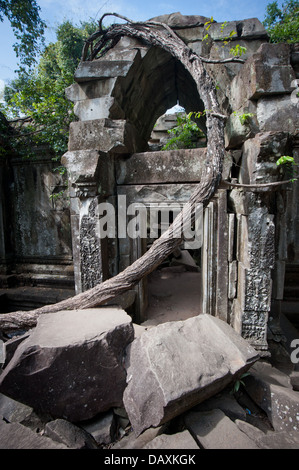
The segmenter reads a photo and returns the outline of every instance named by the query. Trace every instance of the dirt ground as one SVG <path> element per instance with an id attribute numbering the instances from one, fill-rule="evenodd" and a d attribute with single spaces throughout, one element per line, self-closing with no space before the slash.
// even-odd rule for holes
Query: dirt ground
<path id="1" fill-rule="evenodd" d="M 201 287 L 201 274 L 198 272 L 190 272 L 178 266 L 179 267 L 169 267 L 154 271 L 148 278 L 148 307 L 146 313 L 147 320 L 141 325 L 145 326 L 154 325 L 171 321 L 176 321 L 185 320 L 201 313 L 200 309 Z"/>

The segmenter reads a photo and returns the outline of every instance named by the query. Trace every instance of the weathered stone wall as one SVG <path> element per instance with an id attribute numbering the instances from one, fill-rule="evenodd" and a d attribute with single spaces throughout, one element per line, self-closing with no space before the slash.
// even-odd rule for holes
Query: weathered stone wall
<path id="1" fill-rule="evenodd" d="M 69 209 L 69 199 L 67 195 L 67 184 L 64 178 L 57 171 L 53 171 L 58 164 L 52 160 L 52 156 L 47 148 L 37 148 L 34 157 L 26 159 L 19 157 L 8 152 L 2 156 L 0 167 L 0 263 L 1 287 L 7 287 L 25 285 L 64 287 L 73 288 L 73 269 L 71 235 Z M 59 192 L 66 191 L 59 197 Z"/>
<path id="2" fill-rule="evenodd" d="M 200 181 L 200 167 L 204 159 L 204 155 L 195 163 L 187 152 L 157 154 L 145 153 L 156 119 L 178 102 L 187 112 L 203 110 L 203 104 L 193 81 L 185 70 L 168 53 L 124 37 L 102 59 L 80 63 L 75 75 L 76 83 L 66 90 L 68 98 L 73 101 L 79 121 L 71 124 L 69 150 L 62 158 L 70 173 L 72 226 L 77 293 L 92 287 L 95 283 L 115 274 L 142 253 L 145 248 L 115 241 L 105 245 L 93 229 L 96 225 L 94 205 L 104 201 L 117 202 L 117 195 L 129 195 L 130 201 L 186 201 L 192 185 Z M 297 155 L 298 105 L 291 97 L 296 86 L 294 81 L 298 72 L 298 50 L 286 44 L 269 44 L 266 31 L 257 19 L 249 19 L 227 23 L 224 29 L 215 21 L 209 30 L 208 40 L 203 40 L 206 33 L 204 24 L 207 19 L 199 16 L 184 17 L 178 13 L 155 18 L 166 23 L 196 52 L 209 59 L 224 59 L 230 56 L 230 48 L 237 44 L 246 47 L 245 63 L 205 64 L 215 82 L 222 111 L 228 116 L 225 134 L 227 152 L 225 162 L 224 178 L 232 177 L 235 182 L 251 184 L 273 182 L 281 178 L 275 161 L 282 155 Z M 287 263 L 297 264 L 298 243 L 294 213 L 295 193 L 283 188 L 253 192 L 221 187 L 205 211 L 204 220 L 204 240 L 202 250 L 202 310 L 224 319 L 260 350 L 267 349 L 267 328 L 272 298 L 283 297 L 281 284 Z M 86 272 L 92 269 L 92 257 L 86 257 L 86 252 L 98 252 L 98 276 L 87 280 Z M 232 41 L 225 45 L 223 40 L 234 30 Z M 203 119 L 200 124 L 204 131 L 206 125 Z M 144 285 L 138 295 L 143 296 Z M 86 221 L 91 229 L 86 231 Z"/>

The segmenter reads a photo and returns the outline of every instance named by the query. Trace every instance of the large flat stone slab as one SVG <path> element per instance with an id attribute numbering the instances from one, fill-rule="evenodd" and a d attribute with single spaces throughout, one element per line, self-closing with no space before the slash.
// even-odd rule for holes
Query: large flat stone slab
<path id="1" fill-rule="evenodd" d="M 64 311 L 41 316 L 38 321 L 37 325 L 28 338 L 19 345 L 12 359 L 4 370 L 0 378 L 0 388 L 1 392 L 20 402 L 24 403 L 38 411 L 49 413 L 55 418 L 63 418 L 73 422 L 89 419 L 99 413 L 106 411 L 114 406 L 121 406 L 123 392 L 126 385 L 126 372 L 122 363 L 123 356 L 125 349 L 135 336 L 131 318 L 120 308 L 108 308 L 103 308 L 72 311 Z"/>
<path id="2" fill-rule="evenodd" d="M 188 429 L 199 445 L 201 447 L 205 449 L 257 449 L 259 448 L 252 439 L 249 438 L 246 434 L 239 430 L 238 426 L 231 420 L 219 409 L 215 409 L 210 411 L 197 413 L 193 412 L 188 413 L 185 419 L 185 423 Z"/>
<path id="3" fill-rule="evenodd" d="M 55 442 L 49 438 L 38 434 L 34 432 L 22 424 L 16 423 L 7 424 L 2 421 L 0 424 L 0 449 L 24 449 L 28 450 L 45 449 L 68 449 L 68 447 L 61 443 Z"/>
<path id="4" fill-rule="evenodd" d="M 149 427 L 156 427 L 212 396 L 224 388 L 236 377 L 249 368 L 259 357 L 256 351 L 226 323 L 209 315 L 200 315 L 184 321 L 165 323 L 152 328 L 134 340 L 127 351 L 127 387 L 124 393 L 124 404 L 134 431 L 137 436 Z"/>
<path id="5" fill-rule="evenodd" d="M 159 435 L 143 447 L 143 449 L 165 449 L 163 450 L 170 449 L 199 449 L 199 447 L 194 439 L 191 435 L 187 429 L 183 431 L 175 434 L 170 435 L 164 434 Z"/>
<path id="6" fill-rule="evenodd" d="M 281 432 L 298 433 L 299 425 L 299 393 L 291 388 L 290 378 L 270 365 L 262 362 L 254 365 L 249 376 L 244 379 L 246 390 L 252 400 L 265 411 L 275 431 Z"/>

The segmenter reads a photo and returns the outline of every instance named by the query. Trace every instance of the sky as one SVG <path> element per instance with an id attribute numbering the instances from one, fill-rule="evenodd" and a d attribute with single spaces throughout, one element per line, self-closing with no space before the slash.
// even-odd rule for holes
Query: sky
<path id="1" fill-rule="evenodd" d="M 143 21 L 159 15 L 179 12 L 184 15 L 200 15 L 213 18 L 218 22 L 256 18 L 263 22 L 266 11 L 266 6 L 273 0 L 252 0 L 248 1 L 236 0 L 164 0 L 85 0 L 37 0 L 37 4 L 41 7 L 40 16 L 47 23 L 46 38 L 46 43 L 55 42 L 55 28 L 66 19 L 71 20 L 77 25 L 81 20 L 99 19 L 104 13 L 115 12 L 133 20 Z M 14 78 L 18 63 L 12 45 L 16 42 L 8 19 L 0 24 L 0 39 L 1 43 L 0 56 L 0 93 L 4 83 Z M 109 17 L 106 24 L 115 20 Z M 282 2 L 278 1 L 280 7 Z"/>

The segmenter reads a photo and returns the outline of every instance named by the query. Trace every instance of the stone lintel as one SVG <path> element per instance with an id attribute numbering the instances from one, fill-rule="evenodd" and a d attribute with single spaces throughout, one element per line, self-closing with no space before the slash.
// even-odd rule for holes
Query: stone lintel
<path id="1" fill-rule="evenodd" d="M 196 182 L 200 181 L 203 166 L 205 159 L 206 148 L 182 150 L 159 152 L 151 152 L 134 154 L 128 159 L 119 159 L 116 163 L 116 167 L 117 183 L 121 185 L 128 184 L 138 184 Z"/>

